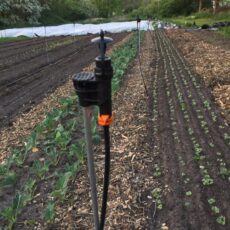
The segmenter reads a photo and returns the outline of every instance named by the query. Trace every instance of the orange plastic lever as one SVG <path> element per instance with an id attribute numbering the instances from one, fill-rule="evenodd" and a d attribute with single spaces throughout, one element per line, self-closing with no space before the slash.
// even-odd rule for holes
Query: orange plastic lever
<path id="1" fill-rule="evenodd" d="M 101 126 L 109 126 L 113 121 L 113 119 L 111 115 L 99 115 L 98 118 L 98 124 Z"/>

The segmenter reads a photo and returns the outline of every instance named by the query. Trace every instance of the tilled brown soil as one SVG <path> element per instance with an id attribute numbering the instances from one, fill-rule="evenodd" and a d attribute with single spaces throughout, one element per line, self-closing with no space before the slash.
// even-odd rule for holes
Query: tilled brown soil
<path id="1" fill-rule="evenodd" d="M 75 72 L 79 72 L 82 68 L 92 62 L 92 60 L 98 55 L 98 50 L 96 46 L 91 44 L 90 39 L 91 41 L 92 36 L 85 36 L 84 38 L 74 43 L 56 48 L 46 53 L 40 54 L 25 61 L 20 62 L 6 69 L 2 69 L 0 81 L 1 83 L 0 118 L 0 127 L 10 125 L 12 119 L 20 112 L 26 111 L 52 91 L 59 85 L 66 81 L 70 75 L 71 75 Z M 121 34 L 112 34 L 115 43 L 123 38 L 127 33 Z"/>
<path id="2" fill-rule="evenodd" d="M 164 31 L 159 31 L 152 33 L 148 32 L 143 43 L 141 59 L 144 79 L 148 89 L 146 94 L 143 84 L 143 80 L 139 72 L 138 59 L 133 62 L 125 78 L 120 91 L 114 101 L 115 121 L 111 131 L 111 141 L 112 163 L 106 229 L 153 229 L 196 230 L 200 229 L 209 230 L 230 229 L 230 209 L 228 203 L 230 198 L 229 189 L 230 166 L 229 151 L 230 142 L 229 138 L 230 130 L 214 101 L 210 90 L 206 87 L 204 82 L 191 68 L 179 50 L 166 35 Z M 37 229 L 92 229 L 93 222 L 86 167 L 80 173 L 72 185 L 72 190 L 67 194 L 68 200 L 58 205 L 57 210 L 58 214 L 54 224 L 46 226 L 42 222 Z M 97 168 L 98 184 L 102 186 L 103 164 L 103 146 L 95 148 L 95 155 Z M 99 197 L 101 197 L 101 186 L 99 186 Z M 22 229 L 18 222 L 17 229 Z M 23 229 L 30 229 L 29 225 Z"/>
<path id="3" fill-rule="evenodd" d="M 37 228 L 27 223 L 35 219 L 39 227 L 42 223 L 42 229 L 44 229 L 44 223 L 43 214 L 44 206 L 50 197 L 49 191 L 51 193 L 55 179 L 55 175 L 53 169 L 55 172 L 63 170 L 66 159 L 66 155 L 61 158 L 61 163 L 57 166 L 50 169 L 50 174 L 45 178 L 40 181 L 36 186 L 36 194 L 32 202 L 23 210 L 22 214 L 18 216 L 18 220 L 13 229 L 35 229 Z M 42 150 L 34 154 L 32 152 L 27 159 L 24 166 L 20 168 L 13 168 L 17 175 L 17 182 L 14 188 L 5 189 L 0 191 L 0 210 L 9 205 L 17 191 L 21 188 L 22 184 L 31 176 L 31 172 L 30 168 L 35 160 L 38 159 L 42 161 L 47 157 Z M 41 104 L 42 109 L 38 107 L 32 114 L 25 114 L 28 118 L 29 123 L 33 119 L 32 123 L 37 122 L 35 118 L 29 116 L 38 116 L 37 120 L 44 120 L 41 118 L 43 110 L 43 117 L 49 108 L 50 110 L 49 106 L 44 108 Z M 72 82 L 68 81 L 68 83 L 64 86 L 58 88 L 61 92 L 54 94 L 60 97 L 62 96 L 66 96 L 62 91 L 66 92 L 68 95 L 72 93 L 73 89 Z M 76 140 L 81 133 L 82 125 L 78 126 L 78 130 L 72 138 L 72 140 Z M 115 44 L 112 48 L 115 48 L 131 37 L 128 35 L 121 41 Z M 54 96 L 49 97 L 42 104 L 49 104 L 54 106 L 52 101 Z M 6 222 L 3 221 L 3 218 L 0 217 L 0 226 L 2 227 Z M 25 119 L 24 125 L 27 126 L 25 117 L 19 117 L 19 121 Z M 14 132 L 18 132 L 18 130 L 10 130 L 14 136 Z M 80 113 L 76 117 L 81 120 Z M 20 134 L 16 137 L 20 140 Z M 77 123 L 81 124 L 81 121 L 77 121 Z M 55 106 L 58 106 L 58 103 L 56 102 Z M 29 128 L 33 128 L 34 124 Z M 12 143 L 8 142 L 9 146 Z M 56 229 L 55 227 L 50 229 Z M 111 51 L 110 49 L 108 55 Z M 16 127 L 19 129 L 21 127 Z"/>
<path id="4" fill-rule="evenodd" d="M 155 80 L 156 93 L 153 97 L 157 97 L 155 119 L 155 141 L 156 145 L 155 149 L 159 154 L 155 161 L 159 166 L 162 173 L 158 180 L 161 185 L 159 188 L 162 194 L 163 209 L 157 213 L 156 218 L 153 225 L 148 227 L 151 229 L 159 229 L 162 223 L 166 223 L 169 229 L 229 229 L 230 210 L 227 203 L 230 197 L 228 191 L 230 186 L 228 178 L 220 174 L 220 161 L 225 163 L 227 168 L 229 169 L 230 162 L 228 158 L 230 143 L 228 139 L 224 138 L 225 133 L 229 135 L 229 128 L 225 123 L 212 99 L 211 93 L 205 86 L 204 82 L 191 69 L 179 51 L 166 36 L 164 32 L 161 31 L 156 33 L 155 40 L 157 47 L 157 56 Z M 220 213 L 215 213 L 210 209 L 212 208 L 208 201 L 210 198 L 214 198 L 216 206 L 220 209 Z M 216 220 L 221 213 L 225 218 L 226 222 L 222 227 Z M 211 177 L 213 181 L 209 184 L 207 178 Z"/>
<path id="5" fill-rule="evenodd" d="M 218 108 L 214 102 L 210 91 L 200 77 L 192 70 L 179 51 L 162 30 L 158 32 L 146 35 L 146 39 L 143 45 L 142 67 L 145 71 L 144 76 L 148 90 L 148 97 L 146 95 L 138 66 L 138 59 L 134 60 L 133 67 L 126 76 L 120 91 L 115 100 L 115 121 L 111 136 L 112 140 L 112 158 L 111 181 L 109 195 L 106 229 L 159 229 L 194 230 L 200 229 L 209 230 L 230 229 L 229 191 L 230 187 L 229 178 L 230 161 L 228 157 L 230 144 L 229 139 L 230 129 L 223 119 Z M 92 214 L 87 175 L 85 168 L 73 184 L 73 189 L 69 194 L 69 202 L 60 205 L 57 209 L 59 214 L 51 228 L 64 229 L 92 229 Z M 97 150 L 95 155 L 97 168 L 98 184 L 102 184 L 103 157 L 102 152 L 103 147 Z M 99 186 L 99 197 L 101 197 L 101 186 Z"/>
<path id="6" fill-rule="evenodd" d="M 15 65 L 21 62 L 23 62 L 34 57 L 39 54 L 41 54 L 52 49 L 59 45 L 59 46 L 66 43 L 72 43 L 74 42 L 74 38 L 70 36 L 62 36 L 60 37 L 53 37 L 40 39 L 38 38 L 33 38 L 33 40 L 21 46 L 20 45 L 19 43 L 17 46 L 17 43 L 10 46 L 7 45 L 0 47 L 1 56 L 0 59 L 0 71 L 2 72 L 6 69 L 10 68 L 11 65 Z M 78 39 L 82 38 L 83 37 L 78 37 Z"/>

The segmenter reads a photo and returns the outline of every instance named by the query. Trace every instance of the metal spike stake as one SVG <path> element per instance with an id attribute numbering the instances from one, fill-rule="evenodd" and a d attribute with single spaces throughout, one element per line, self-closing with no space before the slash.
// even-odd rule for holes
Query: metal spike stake
<path id="1" fill-rule="evenodd" d="M 95 226 L 95 230 L 99 230 L 99 219 L 98 208 L 97 193 L 96 180 L 96 176 L 94 164 L 93 150 L 92 145 L 91 123 L 91 121 L 92 107 L 84 107 L 83 110 L 83 114 L 85 130 L 85 134 L 86 146 L 87 155 L 88 169 L 90 182 L 91 192 L 91 196 L 93 209 L 93 213 Z"/>

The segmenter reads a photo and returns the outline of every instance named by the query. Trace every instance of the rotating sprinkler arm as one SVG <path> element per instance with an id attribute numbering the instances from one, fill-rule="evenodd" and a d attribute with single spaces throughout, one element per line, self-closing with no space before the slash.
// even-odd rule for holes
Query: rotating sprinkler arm
<path id="1" fill-rule="evenodd" d="M 95 38 L 90 41 L 93 43 L 97 43 L 99 47 L 100 51 L 100 56 L 99 56 L 103 61 L 105 58 L 106 48 L 107 44 L 112 42 L 113 40 L 112 38 L 106 37 L 104 36 L 104 32 L 105 31 L 101 30 L 100 35 L 100 37 Z"/>

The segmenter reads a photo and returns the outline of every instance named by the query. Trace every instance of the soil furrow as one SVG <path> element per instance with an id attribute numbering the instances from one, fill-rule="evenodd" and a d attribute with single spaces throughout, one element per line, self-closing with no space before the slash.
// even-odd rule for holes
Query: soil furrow
<path id="1" fill-rule="evenodd" d="M 165 68 L 168 73 L 168 79 L 167 90 L 169 90 L 169 94 L 167 100 L 172 102 L 174 109 L 173 111 L 170 111 L 172 118 L 172 123 L 175 124 L 174 130 L 177 137 L 175 137 L 176 141 L 175 140 L 176 155 L 178 156 L 179 166 L 181 169 L 181 174 L 177 176 L 183 177 L 184 187 L 181 192 L 185 195 L 185 192 L 192 191 L 193 203 L 190 197 L 184 197 L 183 204 L 187 208 L 186 216 L 189 220 L 187 225 L 187 229 L 208 229 L 205 222 L 205 225 L 202 220 L 207 214 L 204 209 L 204 206 L 201 200 L 201 195 L 202 189 L 198 186 L 194 186 L 194 184 L 199 185 L 200 180 L 200 175 L 195 173 L 200 169 L 193 161 L 193 155 L 188 153 L 191 153 L 191 149 L 193 149 L 192 144 L 189 139 L 185 120 L 181 111 L 180 110 L 180 106 L 178 102 L 178 99 L 175 94 L 176 90 L 173 81 L 172 69 L 167 71 L 166 65 Z M 167 57 L 167 52 L 162 50 L 163 55 L 167 58 L 167 63 L 172 63 L 170 58 Z M 198 210 L 200 214 L 198 218 L 196 215 Z M 190 177 L 190 174 L 197 175 L 194 177 Z M 162 37 L 158 40 L 162 42 Z M 189 214 L 188 216 L 188 212 L 192 212 Z"/>
<path id="2" fill-rule="evenodd" d="M 222 118 L 220 111 L 214 102 L 213 96 L 211 93 L 211 91 L 206 88 L 205 84 L 202 80 L 196 73 L 192 72 L 188 65 L 188 64 L 181 54 L 180 54 L 179 50 L 175 48 L 174 44 L 171 42 L 169 42 L 170 51 L 178 58 L 173 59 L 176 61 L 181 60 L 181 64 L 185 67 L 180 70 L 181 73 L 184 73 L 184 77 L 187 78 L 188 87 L 189 87 L 195 91 L 195 95 L 194 95 L 200 105 L 201 109 L 205 105 L 204 102 L 208 102 L 209 106 L 209 110 L 205 108 L 203 109 L 206 113 L 205 116 L 212 124 L 213 120 L 213 113 L 215 116 L 215 120 L 216 126 L 210 126 L 210 128 L 215 127 L 214 133 L 218 132 L 217 131 L 221 134 L 223 134 L 223 131 L 226 132 L 230 133 L 229 127 L 226 123 Z M 193 76 L 194 78 L 192 79 L 188 76 Z M 166 37 L 168 42 L 169 40 L 170 39 Z M 223 126 L 224 127 L 220 129 L 221 126 L 222 127 Z M 217 126 L 218 128 L 216 131 Z"/>
<path id="3" fill-rule="evenodd" d="M 73 54 L 67 57 L 60 62 L 57 61 L 56 65 L 51 65 L 43 67 L 46 69 L 38 69 L 34 72 L 37 74 L 30 76 L 28 74 L 29 82 L 24 82 L 24 84 L 17 85 L 9 90 L 5 96 L 1 96 L 0 107 L 0 125 L 1 127 L 9 125 L 14 116 L 19 112 L 27 111 L 32 106 L 37 103 L 48 94 L 52 92 L 56 87 L 66 81 L 70 76 L 76 72 L 80 72 L 82 68 L 92 62 L 98 53 L 97 46 L 91 47 L 90 40 L 88 37 L 81 44 L 83 46 L 78 53 L 74 50 Z M 127 35 L 127 33 L 120 34 L 116 34 L 112 35 L 114 39 L 114 44 L 119 41 Z M 10 82 L 15 77 L 10 75 L 8 77 Z M 86 47 L 83 47 L 85 43 Z M 40 71 L 37 73 L 35 72 Z M 26 63 L 25 66 L 26 69 Z"/>
<path id="4" fill-rule="evenodd" d="M 75 44 L 72 44 L 68 45 L 63 48 L 64 47 L 58 47 L 53 50 L 37 55 L 26 62 L 22 62 L 5 71 L 4 70 L 1 74 L 0 83 L 1 83 L 1 87 L 3 87 L 7 84 L 11 83 L 14 79 L 17 79 L 22 77 L 25 75 L 29 75 L 34 73 L 41 68 L 45 67 L 50 64 L 56 63 L 59 59 L 63 59 L 67 58 L 75 53 L 77 49 L 81 49 L 82 46 L 92 45 L 90 43 L 90 37 L 85 39 L 80 43 Z M 10 80 L 9 76 L 11 76 Z"/>
<path id="5" fill-rule="evenodd" d="M 187 111 L 188 111 L 191 123 L 190 122 L 189 127 L 193 127 L 193 130 L 195 130 L 196 137 L 200 142 L 202 146 L 203 152 L 207 154 L 205 154 L 205 162 L 209 161 L 208 167 L 214 178 L 215 183 L 206 191 L 207 195 L 205 199 L 207 204 L 207 197 L 210 197 L 212 195 L 224 197 L 227 201 L 229 199 L 229 195 L 225 191 L 229 189 L 229 185 L 228 181 L 222 181 L 218 174 L 218 166 L 216 162 L 216 157 L 215 152 L 219 150 L 215 147 L 211 147 L 209 143 L 208 137 L 203 131 L 199 123 L 196 112 L 193 107 L 191 101 L 190 97 L 182 80 L 179 73 L 180 68 L 181 64 L 172 52 L 171 55 L 169 51 L 168 43 L 164 42 L 164 46 L 166 50 L 165 55 L 171 57 L 169 61 L 174 64 L 174 69 L 172 73 L 174 72 L 174 76 L 177 81 L 183 96 L 183 99 L 187 107 Z M 220 206 L 223 213 L 229 216 L 229 212 L 226 204 L 221 204 Z M 191 86 L 190 91 L 192 96 L 191 98 L 196 98 L 196 93 Z M 164 41 L 164 36 L 165 35 L 161 34 L 161 40 Z M 222 144 L 222 149 L 226 149 L 227 146 Z M 201 103 L 198 106 L 199 109 L 203 109 Z M 225 188 L 224 190 L 218 191 L 220 187 Z M 222 227 L 217 226 L 219 230 Z M 177 70 L 176 74 L 174 70 Z M 197 100 L 200 100 L 199 96 Z M 211 154 L 206 155 L 210 152 Z M 212 228 L 215 229 L 211 224 Z M 211 164 L 211 168 L 209 164 Z"/>
<path id="6" fill-rule="evenodd" d="M 156 224 L 157 228 L 160 228 L 160 224 L 166 222 L 170 226 L 174 226 L 174 229 L 184 229 L 186 223 L 184 214 L 183 210 L 183 206 L 182 199 L 183 201 L 182 186 L 182 182 L 178 175 L 180 175 L 180 167 L 178 167 L 178 162 L 175 149 L 175 146 L 172 134 L 172 129 L 170 121 L 168 118 L 169 110 L 169 106 L 167 102 L 167 96 L 165 91 L 166 83 L 163 77 L 165 75 L 164 62 L 165 61 L 161 51 L 161 46 L 159 50 L 160 51 L 159 60 L 158 82 L 157 87 L 159 91 L 158 98 L 158 113 L 159 119 L 158 124 L 159 126 L 157 135 L 158 135 L 160 141 L 159 145 L 160 157 L 161 158 L 164 170 L 164 186 L 166 186 L 165 203 L 163 202 L 163 209 L 168 219 L 161 219 L 162 217 L 159 212 Z"/>
<path id="7" fill-rule="evenodd" d="M 7 51 L 5 52 L 5 56 L 0 57 L 0 72 L 3 72 L 10 69 L 12 65 L 17 65 L 30 59 L 35 57 L 40 54 L 47 52 L 53 49 L 55 49 L 55 47 L 62 46 L 72 43 L 74 43 L 73 39 L 69 37 L 65 37 L 63 38 L 57 37 L 55 40 L 55 38 L 48 41 L 41 42 L 32 44 L 21 49 L 17 50 Z"/>

